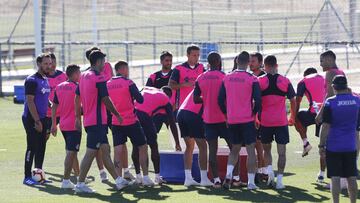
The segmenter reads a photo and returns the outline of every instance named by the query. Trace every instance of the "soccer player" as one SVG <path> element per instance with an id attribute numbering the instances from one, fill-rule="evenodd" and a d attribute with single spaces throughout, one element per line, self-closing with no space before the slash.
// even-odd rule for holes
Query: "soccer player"
<path id="1" fill-rule="evenodd" d="M 146 83 L 146 86 L 158 88 L 159 89 L 169 84 L 170 77 L 173 71 L 171 68 L 172 66 L 172 61 L 173 57 L 172 53 L 171 53 L 167 51 L 163 51 L 160 56 L 160 62 L 162 65 L 162 69 L 152 74 L 151 74 Z M 161 129 L 164 122 L 168 127 L 168 122 L 166 113 L 164 110 L 160 110 L 162 111 L 158 111 L 153 117 L 153 120 L 158 134 Z M 173 94 L 171 100 L 172 104 L 174 103 L 175 97 L 175 91 L 173 91 Z"/>
<path id="2" fill-rule="evenodd" d="M 263 180 L 261 179 L 267 178 L 267 173 L 264 161 L 264 152 L 263 147 L 261 141 L 261 136 L 259 130 L 259 126 L 257 126 L 257 131 L 256 144 L 255 146 L 257 154 L 257 171 L 255 180 L 258 181 Z M 257 77 L 259 77 L 266 74 L 264 70 L 263 69 L 263 57 L 261 53 L 256 52 L 250 55 L 250 63 L 249 65 L 251 73 Z"/>
<path id="3" fill-rule="evenodd" d="M 267 166 L 268 178 L 267 185 L 274 185 L 274 173 L 272 167 L 272 160 L 271 149 L 273 140 L 275 140 L 277 144 L 278 160 L 278 171 L 276 185 L 276 189 L 284 189 L 285 187 L 282 180 L 286 162 L 286 144 L 289 143 L 289 132 L 288 125 L 293 125 L 295 121 L 296 111 L 295 91 L 294 91 L 293 87 L 288 78 L 277 73 L 278 67 L 276 56 L 270 55 L 264 59 L 265 70 L 267 74 L 260 77 L 259 81 L 262 97 L 262 110 L 259 118 L 261 127 L 260 128 L 261 140 L 264 150 L 265 165 Z M 285 101 L 287 97 L 290 101 L 290 115 L 289 119 L 287 118 L 286 105 Z"/>
<path id="4" fill-rule="evenodd" d="M 219 91 L 225 74 L 221 70 L 221 56 L 216 52 L 210 52 L 207 58 L 209 65 L 209 70 L 200 75 L 197 79 L 195 84 L 194 93 L 194 102 L 200 104 L 198 103 L 203 103 L 203 115 L 205 135 L 207 141 L 209 146 L 209 164 L 214 180 L 214 188 L 221 188 L 221 181 L 218 174 L 217 152 L 218 148 L 218 137 L 225 139 L 231 149 L 231 144 L 229 139 L 229 135 L 226 123 L 226 118 L 224 114 L 221 110 L 218 104 L 217 100 L 219 95 Z"/>
<path id="5" fill-rule="evenodd" d="M 184 154 L 184 163 L 185 177 L 184 186 L 188 187 L 194 185 L 208 186 L 212 186 L 214 184 L 208 179 L 207 172 L 207 166 L 208 162 L 207 151 L 207 145 L 204 133 L 203 121 L 202 116 L 202 104 L 194 104 L 193 93 L 192 91 L 186 98 L 183 103 L 180 107 L 177 116 L 177 120 L 179 125 L 181 136 L 185 140 L 186 148 Z M 199 156 L 198 160 L 199 164 L 201 179 L 200 184 L 194 180 L 191 172 L 192 168 L 194 146 L 195 141 L 199 149 Z"/>
<path id="6" fill-rule="evenodd" d="M 106 55 L 101 52 L 102 51 L 94 50 L 89 56 L 91 68 L 81 75 L 78 88 L 76 89 L 75 104 L 76 119 L 75 121 L 77 130 L 81 132 L 81 105 L 82 105 L 84 120 L 84 125 L 87 136 L 87 149 L 80 166 L 80 170 L 79 181 L 75 187 L 75 191 L 78 192 L 93 193 L 94 191 L 85 184 L 85 178 L 98 151 L 101 149 L 104 165 L 111 175 L 115 180 L 117 189 L 121 190 L 124 186 L 124 179 L 117 175 L 115 168 L 110 156 L 110 147 L 108 143 L 107 132 L 107 119 L 106 108 L 112 113 L 113 113 L 120 124 L 122 122 L 122 118 L 109 98 L 106 83 L 106 78 L 101 73 L 103 69 Z"/>
<path id="7" fill-rule="evenodd" d="M 123 154 L 125 144 L 127 141 L 127 137 L 129 137 L 134 147 L 138 148 L 139 152 L 139 160 L 143 173 L 145 179 L 148 179 L 148 155 L 145 135 L 134 111 L 135 111 L 134 100 L 135 100 L 139 103 L 143 103 L 143 98 L 136 85 L 132 80 L 128 79 L 129 75 L 129 70 L 128 63 L 124 61 L 119 61 L 115 64 L 116 76 L 107 82 L 107 86 L 110 97 L 119 113 L 123 117 L 123 122 L 120 124 L 114 116 L 112 119 L 112 129 L 114 149 L 114 159 L 115 167 L 119 176 L 122 176 L 122 166 L 127 160 L 127 154 Z"/>
<path id="8" fill-rule="evenodd" d="M 255 126 L 255 116 L 260 111 L 261 105 L 261 93 L 257 77 L 247 72 L 246 71 L 249 64 L 250 57 L 249 53 L 244 51 L 238 55 L 237 59 L 238 61 L 238 69 L 227 75 L 224 77 L 218 98 L 218 104 L 222 111 L 226 116 L 231 134 L 232 148 L 228 160 L 226 177 L 222 186 L 226 189 L 230 189 L 234 167 L 239 158 L 239 153 L 243 144 L 247 145 L 246 146 L 248 157 L 247 163 L 248 177 L 248 184 L 247 186 L 250 190 L 258 188 L 255 183 L 256 162 L 255 147 L 257 132 Z"/>
<path id="9" fill-rule="evenodd" d="M 36 62 L 38 69 L 36 73 L 27 77 L 24 84 L 25 90 L 25 96 L 24 111 L 22 116 L 22 120 L 26 133 L 27 147 L 25 155 L 25 162 L 24 167 L 25 177 L 22 184 L 29 185 L 34 185 L 39 183 L 33 180 L 31 172 L 34 156 L 35 158 L 35 168 L 42 169 L 44 158 L 46 146 L 46 136 L 45 119 L 47 111 L 48 105 L 49 100 L 50 88 L 46 75 L 50 72 L 52 62 L 50 55 L 46 54 L 41 54 L 36 58 Z"/>
<path id="10" fill-rule="evenodd" d="M 57 61 L 56 62 L 56 57 L 54 53 L 49 53 L 52 62 L 50 71 L 47 75 L 47 76 L 51 91 L 50 92 L 49 99 L 51 103 L 51 105 L 53 104 L 54 96 L 54 92 L 57 85 L 67 80 L 67 77 L 65 73 L 61 71 L 56 69 Z M 52 110 L 51 106 L 49 106 L 47 111 L 46 120 L 47 126 L 47 139 L 49 138 L 50 132 L 52 125 Z M 55 120 L 58 125 L 59 122 L 59 117 L 60 113 L 59 110 L 56 114 L 57 119 Z"/>
<path id="11" fill-rule="evenodd" d="M 324 77 L 318 74 L 316 69 L 311 67 L 304 71 L 304 78 L 298 83 L 297 88 L 297 94 L 296 98 L 297 108 L 297 112 L 296 110 L 297 116 L 295 122 L 295 128 L 299 133 L 302 139 L 303 143 L 303 152 L 302 157 L 307 156 L 312 147 L 307 139 L 307 127 L 311 125 L 315 124 L 315 118 L 320 109 L 325 96 L 325 88 L 322 88 L 325 83 Z M 308 109 L 304 110 L 299 110 L 301 103 L 302 99 L 305 95 L 309 103 Z M 321 171 L 325 171 L 325 159 L 320 160 Z M 315 132 L 316 137 L 319 137 L 320 125 L 316 125 L 316 134 Z"/>
<path id="12" fill-rule="evenodd" d="M 179 65 L 174 68 L 170 78 L 169 85 L 171 89 L 176 90 L 175 101 L 175 109 L 179 108 L 187 96 L 193 89 L 195 84 L 195 81 L 199 75 L 205 71 L 205 69 L 203 65 L 199 63 L 200 49 L 197 45 L 190 45 L 187 49 L 187 62 Z"/>
<path id="13" fill-rule="evenodd" d="M 360 99 L 352 94 L 348 89 L 346 77 L 341 75 L 333 77 L 332 85 L 335 96 L 330 97 L 325 101 L 323 110 L 322 121 L 323 121 L 321 129 L 319 149 L 320 154 L 326 154 L 327 171 L 327 175 L 331 180 L 331 190 L 334 203 L 338 203 L 341 189 L 341 178 L 346 178 L 348 185 L 348 192 L 351 203 L 356 202 L 358 190 L 357 181 L 358 172 L 357 169 L 357 158 L 359 147 L 359 139 L 360 121 L 359 117 L 360 109 Z"/>
<path id="14" fill-rule="evenodd" d="M 81 131 L 77 131 L 75 127 L 75 93 L 80 77 L 80 67 L 76 65 L 72 64 L 67 66 L 66 73 L 68 80 L 59 84 L 54 91 L 54 96 L 52 110 L 52 123 L 51 132 L 55 137 L 57 133 L 57 124 L 56 120 L 58 115 L 61 117 L 59 122 L 61 131 L 65 140 L 66 157 L 64 163 L 64 175 L 62 183 L 61 188 L 68 189 L 72 189 L 76 186 L 70 181 L 70 174 L 73 167 L 77 173 L 79 170 L 79 165 L 77 157 L 77 154 L 79 150 L 81 139 Z"/>
<path id="15" fill-rule="evenodd" d="M 146 138 L 147 143 L 150 147 L 151 151 L 151 159 L 153 163 L 154 167 L 155 177 L 155 183 L 160 185 L 165 182 L 160 175 L 160 158 L 157 140 L 157 133 L 152 119 L 151 118 L 157 110 L 165 109 L 168 117 L 170 128 L 174 137 L 176 145 L 176 150 L 181 151 L 175 119 L 173 114 L 172 107 L 170 100 L 172 93 L 171 89 L 167 86 L 165 86 L 160 89 L 149 87 L 145 87 L 142 91 L 142 93 L 144 100 L 142 104 L 135 102 L 136 114 L 144 131 Z M 143 183 L 143 185 L 153 185 L 150 178 L 142 178 L 140 174 L 139 159 L 139 155 L 138 148 L 133 148 L 132 158 L 135 166 L 136 174 L 136 183 Z"/>

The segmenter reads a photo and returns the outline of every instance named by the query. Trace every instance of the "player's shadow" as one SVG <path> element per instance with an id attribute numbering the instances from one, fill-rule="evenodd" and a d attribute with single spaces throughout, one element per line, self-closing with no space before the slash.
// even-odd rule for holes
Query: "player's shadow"
<path id="1" fill-rule="evenodd" d="M 206 188 L 197 188 L 198 193 L 202 195 L 208 195 L 223 196 L 224 199 L 229 200 L 243 201 L 260 202 L 292 202 L 302 201 L 309 202 L 317 202 L 326 201 L 330 199 L 325 196 L 318 194 L 310 194 L 307 190 L 295 187 L 290 186 L 286 186 L 286 188 L 282 190 L 278 190 L 276 195 L 265 192 L 269 190 L 275 190 L 267 187 L 265 188 L 261 188 L 257 190 L 248 190 L 245 188 L 236 188 L 226 191 L 222 189 Z"/>

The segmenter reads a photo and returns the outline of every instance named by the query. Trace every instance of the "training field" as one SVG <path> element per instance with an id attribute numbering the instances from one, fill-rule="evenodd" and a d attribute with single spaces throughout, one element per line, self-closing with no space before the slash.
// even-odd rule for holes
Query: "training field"
<path id="1" fill-rule="evenodd" d="M 256 202 L 329 202 L 331 197 L 331 192 L 320 185 L 314 182 L 319 169 L 317 146 L 318 142 L 314 135 L 309 135 L 310 140 L 314 148 L 306 158 L 301 158 L 302 145 L 299 137 L 292 126 L 290 129 L 291 135 L 291 140 L 287 150 L 287 157 L 288 161 L 284 181 L 287 189 L 280 191 L 268 188 L 264 185 L 259 185 L 261 189 L 254 191 L 249 191 L 244 188 L 233 188 L 229 191 L 225 191 L 221 189 L 217 189 L 198 187 L 187 188 L 181 185 L 169 185 L 157 186 L 153 188 L 129 187 L 120 192 L 113 189 L 113 185 L 100 183 L 96 164 L 94 162 L 91 170 L 88 175 L 96 180 L 89 184 L 98 192 L 94 194 L 86 194 L 76 195 L 73 191 L 60 189 L 63 170 L 63 161 L 65 153 L 64 146 L 64 141 L 60 132 L 57 137 L 51 137 L 48 142 L 44 166 L 48 179 L 52 180 L 53 184 L 35 187 L 30 187 L 22 185 L 23 175 L 23 161 L 26 144 L 25 137 L 25 133 L 20 120 L 22 112 L 23 105 L 16 105 L 12 103 L 12 98 L 0 98 L 0 130 L 1 134 L 0 149 L 0 165 L 1 173 L 0 196 L 0 201 L 5 203 L 14 202 L 74 202 L 78 203 L 83 202 L 153 202 L 157 201 L 168 202 L 227 202 L 231 201 Z M 160 149 L 171 149 L 166 128 L 159 134 Z M 85 147 L 85 136 L 83 136 L 79 158 L 82 159 Z M 348 202 L 347 192 L 343 191 L 340 200 L 342 202 Z M 112 143 L 111 135 L 108 142 Z M 273 163 L 275 170 L 276 168 L 276 162 Z M 310 128 L 310 133 L 315 129 Z M 277 156 L 273 156 L 275 161 Z M 152 178 L 154 174 L 150 174 Z"/>

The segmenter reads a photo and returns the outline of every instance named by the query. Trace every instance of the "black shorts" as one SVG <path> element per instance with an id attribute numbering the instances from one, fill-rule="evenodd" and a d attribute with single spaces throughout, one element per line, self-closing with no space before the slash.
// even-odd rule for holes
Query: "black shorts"
<path id="1" fill-rule="evenodd" d="M 165 114 L 157 114 L 152 117 L 157 133 L 159 133 L 161 129 L 163 124 L 167 125 L 167 126 L 169 125 L 168 116 Z"/>
<path id="2" fill-rule="evenodd" d="M 315 121 L 317 114 L 312 112 L 308 110 L 302 110 L 298 112 L 297 117 L 298 119 L 304 127 L 307 127 L 315 124 L 316 126 L 316 131 L 315 136 L 319 138 L 320 128 L 321 125 L 317 125 Z"/>
<path id="3" fill-rule="evenodd" d="M 230 138 L 229 131 L 225 122 L 224 123 L 208 124 L 204 124 L 205 134 L 206 140 L 210 141 L 211 140 L 218 139 L 219 137 L 227 140 Z"/>
<path id="4" fill-rule="evenodd" d="M 272 143 L 273 140 L 275 140 L 277 144 L 285 144 L 289 143 L 289 130 L 287 125 L 285 126 L 267 127 L 262 126 L 260 127 L 261 141 L 264 144 L 268 144 Z"/>
<path id="5" fill-rule="evenodd" d="M 232 144 L 242 144 L 249 145 L 255 143 L 258 132 L 255 127 L 255 123 L 253 122 L 247 122 L 249 123 L 235 124 L 229 124 L 229 129 L 231 137 L 231 139 L 230 139 Z"/>
<path id="6" fill-rule="evenodd" d="M 136 114 L 139 120 L 142 127 L 144 134 L 145 132 L 146 140 L 148 145 L 153 145 L 157 144 L 157 134 L 155 126 L 153 121 L 151 117 L 147 114 L 145 112 L 137 111 Z"/>
<path id="7" fill-rule="evenodd" d="M 180 133 L 182 138 L 186 138 L 186 137 L 203 139 L 205 138 L 204 133 L 204 125 L 201 116 L 190 111 L 184 110 L 180 110 L 177 116 L 178 125 L 179 123 Z"/>
<path id="8" fill-rule="evenodd" d="M 350 152 L 336 152 L 326 151 L 326 155 L 327 173 L 328 178 L 335 177 L 341 177 L 346 178 L 355 176 L 355 178 L 358 174 L 357 167 L 357 153 L 356 151 Z"/>
<path id="9" fill-rule="evenodd" d="M 74 151 L 78 152 L 80 147 L 81 139 L 81 132 L 77 131 L 62 131 L 63 137 L 64 137 L 66 146 L 65 145 L 66 150 L 70 151 Z"/>
<path id="10" fill-rule="evenodd" d="M 131 142 L 134 146 L 141 146 L 146 144 L 146 140 L 145 135 L 141 126 L 139 122 L 136 122 L 135 124 L 124 126 L 113 125 L 112 128 L 113 144 L 114 148 L 116 146 L 125 144 L 127 141 L 127 137 L 129 137 Z"/>
<path id="11" fill-rule="evenodd" d="M 107 110 L 107 124 L 109 129 L 113 128 L 112 127 L 112 113 L 111 112 Z"/>
<path id="12" fill-rule="evenodd" d="M 92 126 L 84 127 L 87 134 L 87 148 L 94 149 L 99 149 L 101 144 L 109 144 L 107 136 L 108 130 L 108 126 L 106 125 L 96 125 Z"/>
<path id="13" fill-rule="evenodd" d="M 52 121 L 51 117 L 45 117 L 44 120 L 43 128 L 44 127 L 46 131 L 46 134 L 50 134 L 52 125 Z M 58 126 L 60 119 L 60 117 L 57 117 L 56 120 L 57 123 L 56 123 Z"/>

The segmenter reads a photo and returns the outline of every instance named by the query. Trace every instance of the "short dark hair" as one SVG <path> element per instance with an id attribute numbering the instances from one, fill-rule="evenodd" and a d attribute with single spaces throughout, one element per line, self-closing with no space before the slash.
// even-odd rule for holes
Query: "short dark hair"
<path id="1" fill-rule="evenodd" d="M 277 64 L 277 60 L 275 56 L 273 55 L 268 55 L 264 60 L 264 64 L 268 66 L 272 66 L 272 67 L 276 65 Z"/>
<path id="2" fill-rule="evenodd" d="M 161 87 L 161 90 L 169 97 L 173 96 L 172 95 L 172 89 L 168 86 L 165 86 Z"/>
<path id="3" fill-rule="evenodd" d="M 253 53 L 249 56 L 254 57 L 256 57 L 259 63 L 262 63 L 263 61 L 263 57 L 261 53 L 257 52 Z"/>
<path id="4" fill-rule="evenodd" d="M 52 60 L 56 60 L 56 57 L 54 53 L 53 52 L 49 52 L 49 54 Z"/>
<path id="5" fill-rule="evenodd" d="M 237 57 L 237 63 L 240 64 L 245 64 L 249 62 L 250 58 L 250 54 L 248 52 L 244 51 L 240 53 Z"/>
<path id="6" fill-rule="evenodd" d="M 237 68 L 237 57 L 239 56 L 236 56 L 233 61 L 234 62 L 232 71 L 236 70 Z"/>
<path id="7" fill-rule="evenodd" d="M 187 47 L 187 54 L 188 54 L 192 53 L 190 52 L 194 50 L 196 51 L 199 51 L 200 49 L 200 47 L 196 45 L 193 44 Z"/>
<path id="8" fill-rule="evenodd" d="M 66 70 L 66 74 L 68 78 L 72 76 L 75 72 L 80 70 L 80 67 L 78 65 L 74 64 L 71 64 L 67 66 Z"/>
<path id="9" fill-rule="evenodd" d="M 316 69 L 312 67 L 310 67 L 305 70 L 303 75 L 304 77 L 309 75 L 312 74 L 318 73 Z"/>
<path id="10" fill-rule="evenodd" d="M 319 56 L 324 57 L 330 57 L 335 60 L 336 60 L 336 55 L 333 51 L 329 50 L 324 52 Z"/>
<path id="11" fill-rule="evenodd" d="M 95 50 L 91 52 L 89 56 L 89 60 L 91 65 L 95 65 L 98 60 L 101 59 L 105 58 L 106 54 L 103 53 L 99 50 Z"/>
<path id="12" fill-rule="evenodd" d="M 36 59 L 36 63 L 42 63 L 43 59 L 46 58 L 50 58 L 51 60 L 51 56 L 47 53 L 43 53 L 39 55 L 38 55 Z"/>
<path id="13" fill-rule="evenodd" d="M 207 60 L 211 67 L 216 67 L 217 69 L 217 65 L 218 67 L 221 63 L 221 55 L 219 53 L 215 52 L 210 52 L 207 57 Z"/>
<path id="14" fill-rule="evenodd" d="M 115 70 L 117 71 L 125 66 L 128 66 L 128 63 L 125 61 L 119 60 L 121 61 L 116 62 L 115 66 Z"/>
<path id="15" fill-rule="evenodd" d="M 334 77 L 332 81 L 332 84 L 335 90 L 346 90 L 348 87 L 348 85 L 346 77 L 343 75 L 338 75 Z"/>
<path id="16" fill-rule="evenodd" d="M 173 57 L 172 53 L 168 51 L 163 51 L 160 56 L 160 60 L 162 61 L 167 57 Z"/>
<path id="17" fill-rule="evenodd" d="M 87 49 L 85 53 L 85 55 L 88 61 L 89 59 L 90 61 L 90 57 L 89 57 L 92 51 L 97 50 L 102 51 L 97 47 L 92 47 L 88 49 Z"/>

